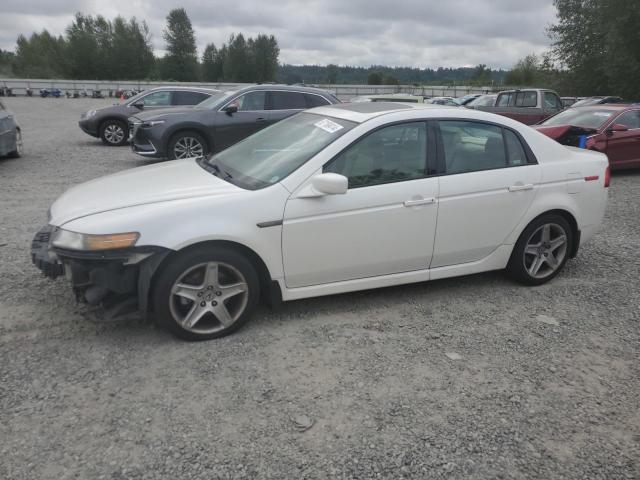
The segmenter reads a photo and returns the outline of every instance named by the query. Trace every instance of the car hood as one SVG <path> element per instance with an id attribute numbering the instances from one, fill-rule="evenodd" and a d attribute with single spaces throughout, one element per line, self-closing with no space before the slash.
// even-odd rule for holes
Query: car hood
<path id="1" fill-rule="evenodd" d="M 190 113 L 193 113 L 193 106 L 188 107 L 170 108 L 157 109 L 144 111 L 142 111 L 133 116 L 141 121 L 164 119 L 170 116 L 182 115 Z"/>
<path id="2" fill-rule="evenodd" d="M 78 185 L 68 190 L 54 202 L 50 209 L 50 224 L 60 226 L 78 218 L 103 212 L 140 205 L 206 196 L 226 196 L 240 193 L 244 190 L 213 175 L 200 167 L 195 159 L 186 159 L 155 164 L 128 170 L 92 180 Z"/>

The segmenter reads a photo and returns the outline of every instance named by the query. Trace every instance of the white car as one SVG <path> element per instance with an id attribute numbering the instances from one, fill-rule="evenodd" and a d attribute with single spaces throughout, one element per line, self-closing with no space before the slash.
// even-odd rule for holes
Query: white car
<path id="1" fill-rule="evenodd" d="M 277 302 L 505 269 L 518 281 L 535 286 L 553 278 L 600 226 L 605 210 L 609 179 L 607 156 L 598 153 L 566 147 L 514 120 L 484 112 L 437 106 L 371 102 L 314 108 L 275 124 L 211 158 L 179 160 L 138 168 L 90 181 L 70 189 L 51 206 L 49 224 L 35 236 L 32 248 L 33 260 L 51 278 L 67 273 L 78 297 L 92 304 L 102 303 L 116 313 L 138 308 L 143 314 L 151 313 L 162 325 L 189 341 L 217 337 L 233 332 L 247 321 L 260 299 Z"/>

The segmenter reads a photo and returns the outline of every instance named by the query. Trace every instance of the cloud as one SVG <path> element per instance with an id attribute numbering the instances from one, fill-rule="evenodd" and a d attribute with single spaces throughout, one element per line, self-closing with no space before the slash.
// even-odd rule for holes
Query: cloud
<path id="1" fill-rule="evenodd" d="M 260 33 L 275 34 L 281 49 L 280 62 L 298 64 L 325 64 L 330 63 L 366 66 L 374 64 L 397 66 L 401 65 L 421 67 L 454 67 L 483 63 L 493 67 L 509 68 L 520 58 L 530 53 L 540 53 L 548 48 L 549 42 L 545 35 L 546 28 L 555 20 L 555 10 L 551 0 L 402 0 L 397 2 L 374 0 L 317 0 L 313 2 L 298 0 L 283 0 L 276 3 L 257 0 L 237 0 L 233 2 L 218 0 L 183 0 L 180 6 L 186 8 L 194 27 L 200 52 L 209 41 L 219 45 L 226 41 L 231 33 L 240 32 L 252 36 Z M 0 49 L 13 49 L 18 33 L 28 34 L 45 28 L 55 35 L 63 34 L 75 11 L 112 18 L 119 14 L 127 17 L 134 16 L 147 22 L 151 30 L 154 49 L 162 55 L 164 47 L 162 33 L 167 12 L 176 6 L 173 0 L 66 0 L 62 2 L 47 0 L 4 0 L 0 6 Z"/>

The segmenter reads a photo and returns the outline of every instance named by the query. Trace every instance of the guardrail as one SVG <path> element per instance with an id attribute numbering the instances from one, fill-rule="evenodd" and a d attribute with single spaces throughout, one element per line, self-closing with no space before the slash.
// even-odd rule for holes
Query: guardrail
<path id="1" fill-rule="evenodd" d="M 99 91 L 103 96 L 107 96 L 109 91 L 114 92 L 118 90 L 134 90 L 138 91 L 161 86 L 174 85 L 213 88 L 223 90 L 237 89 L 251 84 L 241 83 L 178 82 L 146 81 L 67 80 L 57 79 L 18 79 L 9 78 L 0 80 L 0 88 L 9 88 L 14 95 L 26 95 L 29 89 L 36 96 L 41 89 L 51 89 L 58 88 L 64 92 L 77 93 L 86 92 L 89 97 L 95 91 Z M 495 89 L 491 87 L 451 86 L 379 85 L 307 84 L 307 86 L 313 86 L 334 92 L 341 100 L 345 100 L 362 95 L 399 93 L 434 96 L 446 96 L 457 97 L 474 93 L 489 93 Z"/>

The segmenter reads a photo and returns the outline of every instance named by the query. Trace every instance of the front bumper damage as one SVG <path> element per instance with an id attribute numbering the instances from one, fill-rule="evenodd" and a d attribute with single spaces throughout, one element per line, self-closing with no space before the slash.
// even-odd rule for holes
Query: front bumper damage
<path id="1" fill-rule="evenodd" d="M 51 239 L 56 228 L 48 224 L 36 234 L 31 244 L 31 256 L 33 264 L 42 271 L 44 275 L 52 279 L 65 275 L 71 282 L 77 300 L 91 305 L 104 307 L 108 318 L 112 319 L 137 311 L 145 318 L 148 312 L 148 299 L 151 280 L 161 262 L 172 251 L 166 248 L 149 246 L 91 252 L 60 249 L 51 245 Z"/>

